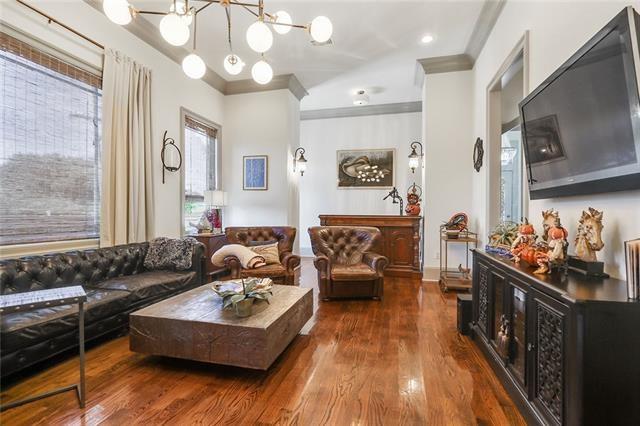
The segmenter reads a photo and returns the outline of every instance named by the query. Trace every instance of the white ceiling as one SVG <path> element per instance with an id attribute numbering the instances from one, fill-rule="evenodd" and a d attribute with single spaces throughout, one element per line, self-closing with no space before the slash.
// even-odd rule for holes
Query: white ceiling
<path id="1" fill-rule="evenodd" d="M 428 57 L 463 53 L 483 4 L 484 0 L 376 0 L 324 0 L 265 0 L 265 11 L 272 13 L 285 9 L 293 18 L 294 23 L 305 24 L 320 14 L 332 19 L 334 29 L 332 46 L 311 46 L 309 35 L 302 29 L 293 29 L 286 35 L 274 34 L 274 45 L 266 55 L 276 74 L 295 74 L 310 94 L 302 102 L 302 109 L 310 109 L 351 106 L 350 94 L 362 88 L 369 92 L 372 104 L 420 100 L 420 90 L 414 84 L 416 59 Z M 250 67 L 260 56 L 249 48 L 245 40 L 245 30 L 256 18 L 239 6 L 232 6 L 232 36 L 234 51 L 248 64 L 239 76 L 231 76 L 224 71 L 222 61 L 228 52 L 225 13 L 221 6 L 213 4 L 198 15 L 198 53 L 209 67 L 228 80 L 251 79 Z M 135 6 L 142 9 L 167 10 L 172 0 L 132 0 Z M 419 39 L 426 33 L 432 34 L 436 39 L 426 46 Z M 157 25 L 161 17 L 146 15 L 145 18 Z M 200 1 L 194 1 L 198 7 L 207 3 Z"/>

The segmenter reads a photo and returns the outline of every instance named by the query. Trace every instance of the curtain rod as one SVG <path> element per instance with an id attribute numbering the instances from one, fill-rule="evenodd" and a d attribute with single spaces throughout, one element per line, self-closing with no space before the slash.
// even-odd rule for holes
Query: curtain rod
<path id="1" fill-rule="evenodd" d="M 92 44 L 104 50 L 104 46 L 85 35 L 70 27 L 56 19 L 44 12 L 28 4 L 22 0 L 15 0 L 20 4 L 28 8 L 42 16 L 46 18 L 49 24 L 55 23 L 67 30 L 82 38 Z"/>

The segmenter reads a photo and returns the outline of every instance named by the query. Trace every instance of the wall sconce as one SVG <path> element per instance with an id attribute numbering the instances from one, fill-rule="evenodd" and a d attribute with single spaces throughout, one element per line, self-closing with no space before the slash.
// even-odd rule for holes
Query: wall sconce
<path id="1" fill-rule="evenodd" d="M 161 152 L 161 157 L 163 169 L 162 172 L 162 183 L 165 184 L 165 170 L 171 172 L 175 172 L 179 170 L 182 164 L 182 155 L 173 138 L 167 138 L 167 131 L 165 131 L 163 138 L 163 146 Z"/>
<path id="2" fill-rule="evenodd" d="M 413 141 L 410 146 L 412 150 L 409 156 L 408 155 L 409 161 L 409 167 L 414 174 L 416 168 L 417 169 L 420 165 L 420 161 L 423 156 L 423 147 L 421 142 Z M 417 146 L 421 149 L 419 155 L 416 150 Z"/>
<path id="3" fill-rule="evenodd" d="M 301 147 L 298 147 L 294 153 L 294 173 L 296 170 L 296 168 L 300 170 L 300 175 L 303 176 L 305 171 L 306 171 L 307 161 L 305 157 L 304 158 L 305 149 Z M 297 156 L 298 152 L 300 152 L 299 157 Z"/>

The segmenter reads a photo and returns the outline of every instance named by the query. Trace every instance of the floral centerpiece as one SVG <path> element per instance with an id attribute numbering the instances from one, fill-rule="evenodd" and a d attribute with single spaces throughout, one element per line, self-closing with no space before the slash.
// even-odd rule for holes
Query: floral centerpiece
<path id="1" fill-rule="evenodd" d="M 223 309 L 234 307 L 237 316 L 243 317 L 250 316 L 252 312 L 252 306 L 255 300 L 263 300 L 269 303 L 269 297 L 272 296 L 272 289 L 273 283 L 270 278 L 249 278 L 245 279 L 214 283 L 212 287 L 215 293 L 223 299 Z"/>

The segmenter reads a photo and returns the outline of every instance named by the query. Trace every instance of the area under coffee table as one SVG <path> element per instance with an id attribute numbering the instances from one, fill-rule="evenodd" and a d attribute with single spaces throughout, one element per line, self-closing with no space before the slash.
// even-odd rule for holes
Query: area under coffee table
<path id="1" fill-rule="evenodd" d="M 313 298 L 311 289 L 292 286 L 274 285 L 270 303 L 256 302 L 253 315 L 246 318 L 237 318 L 232 309 L 222 310 L 222 299 L 213 292 L 210 283 L 165 300 L 130 314 L 130 349 L 136 352 L 265 370 L 269 367 L 295 337 L 313 314 Z"/>

